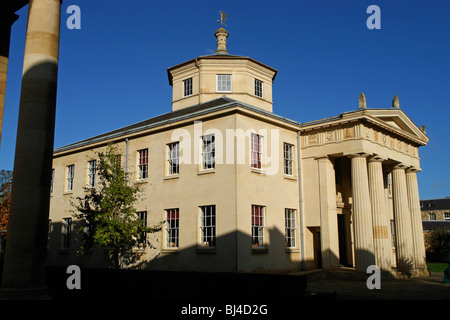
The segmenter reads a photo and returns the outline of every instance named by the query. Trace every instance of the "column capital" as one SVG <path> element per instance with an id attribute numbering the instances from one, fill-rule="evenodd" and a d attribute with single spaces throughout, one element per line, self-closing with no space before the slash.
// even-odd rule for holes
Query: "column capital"
<path id="1" fill-rule="evenodd" d="M 405 170 L 409 167 L 405 164 L 403 163 L 399 163 L 395 165 L 392 168 L 393 170 L 397 169 L 401 169 Z"/>
<path id="2" fill-rule="evenodd" d="M 355 158 L 362 157 L 367 158 L 371 155 L 370 154 L 363 152 L 359 152 L 361 153 L 355 153 L 346 155 L 347 157 L 351 158 Z"/>
<path id="3" fill-rule="evenodd" d="M 422 169 L 417 167 L 412 166 L 406 169 L 406 173 L 416 173 L 422 171 Z"/>
<path id="4" fill-rule="evenodd" d="M 314 157 L 314 161 L 315 160 L 319 161 L 330 160 L 330 157 L 329 156 L 325 154 L 326 155 L 321 155 Z"/>
<path id="5" fill-rule="evenodd" d="M 368 159 L 367 159 L 369 163 L 372 162 L 383 162 L 387 160 L 387 159 L 375 154 L 373 155 L 368 157 Z"/>

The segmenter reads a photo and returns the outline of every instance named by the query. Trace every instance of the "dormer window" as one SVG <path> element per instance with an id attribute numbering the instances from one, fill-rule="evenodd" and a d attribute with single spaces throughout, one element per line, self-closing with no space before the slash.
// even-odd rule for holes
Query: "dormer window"
<path id="1" fill-rule="evenodd" d="M 221 75 L 217 75 L 217 92 L 230 92 L 232 91 L 231 82 L 231 75 L 229 74 L 219 74 Z"/>
<path id="2" fill-rule="evenodd" d="M 192 95 L 192 78 L 191 78 L 184 80 L 183 83 L 184 92 L 183 96 L 186 97 Z"/>
<path id="3" fill-rule="evenodd" d="M 263 82 L 261 80 L 255 79 L 255 95 L 262 98 L 263 94 L 262 90 L 262 86 Z"/>

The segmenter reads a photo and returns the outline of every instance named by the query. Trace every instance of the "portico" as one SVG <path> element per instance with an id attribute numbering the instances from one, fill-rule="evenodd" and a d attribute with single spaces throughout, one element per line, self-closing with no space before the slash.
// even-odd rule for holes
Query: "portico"
<path id="1" fill-rule="evenodd" d="M 367 109 L 364 104 L 359 110 L 342 114 L 336 117 L 304 125 L 302 131 L 302 165 L 306 181 L 317 181 L 317 185 L 311 185 L 304 189 L 305 199 L 306 229 L 320 228 L 321 257 L 322 267 L 328 269 L 338 268 L 343 265 L 352 266 L 359 272 L 366 272 L 368 266 L 375 264 L 383 271 L 396 274 L 419 275 L 426 273 L 423 233 L 420 223 L 420 208 L 417 181 L 417 174 L 420 170 L 418 147 L 426 144 L 428 140 L 424 132 L 415 125 L 399 107 L 397 98 L 390 109 Z M 309 261 L 315 261 L 314 250 L 309 250 Z"/>

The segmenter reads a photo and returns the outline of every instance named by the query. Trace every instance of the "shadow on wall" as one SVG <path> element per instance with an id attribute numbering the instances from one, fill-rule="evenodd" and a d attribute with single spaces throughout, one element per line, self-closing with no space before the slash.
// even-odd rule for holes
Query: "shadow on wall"
<path id="1" fill-rule="evenodd" d="M 46 279 L 50 295 L 55 299 L 138 299 L 143 298 L 165 299 L 214 300 L 223 299 L 227 301 L 239 299 L 259 300 L 264 299 L 298 299 L 304 295 L 306 288 L 306 276 L 294 275 L 286 272 L 300 269 L 299 260 L 290 259 L 291 253 L 300 256 L 300 252 L 286 253 L 284 242 L 284 235 L 275 229 L 267 230 L 270 243 L 261 251 L 252 250 L 250 235 L 235 231 L 216 238 L 216 249 L 190 246 L 171 253 L 163 252 L 150 261 L 140 259 L 143 254 L 141 250 L 133 250 L 127 261 L 133 263 L 133 268 L 118 270 L 112 269 L 112 263 L 103 252 L 96 250 L 92 253 L 81 256 L 76 254 L 76 248 L 69 251 L 60 250 L 61 224 L 55 223 L 53 227 L 47 260 Z M 70 275 L 65 272 L 69 265 L 78 265 L 81 269 L 81 290 L 69 290 L 65 284 Z M 160 241 L 152 243 L 153 246 L 161 246 Z M 71 246 L 77 243 L 73 240 Z"/>
<path id="2" fill-rule="evenodd" d="M 290 250 L 285 248 L 285 236 L 276 227 L 265 230 L 264 239 L 266 245 L 262 248 L 252 248 L 251 235 L 236 231 L 231 232 L 216 238 L 216 248 L 202 247 L 195 245 L 183 247 L 182 236 L 179 249 L 168 248 L 164 249 L 161 232 L 147 235 L 150 242 L 146 250 L 134 249 L 124 257 L 125 265 L 133 269 L 145 269 L 171 271 L 231 272 L 276 273 L 294 271 L 299 271 L 301 267 L 300 262 L 300 251 L 296 249 Z M 76 253 L 81 242 L 77 234 L 72 232 L 69 249 L 61 249 L 63 240 L 62 223 L 53 223 L 47 253 L 46 265 L 55 266 L 66 266 L 74 264 L 83 267 L 106 268 L 114 268 L 111 260 L 99 249 L 93 248 L 91 253 L 80 255 Z M 297 247 L 299 247 L 299 239 L 295 239 Z M 180 234 L 185 231 L 180 227 Z M 77 226 L 72 226 L 73 231 Z"/>

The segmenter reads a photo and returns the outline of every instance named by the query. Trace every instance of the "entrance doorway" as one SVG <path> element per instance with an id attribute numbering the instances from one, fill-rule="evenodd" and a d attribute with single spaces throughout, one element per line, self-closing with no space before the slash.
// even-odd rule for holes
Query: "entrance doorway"
<path id="1" fill-rule="evenodd" d="M 309 228 L 313 236 L 313 241 L 314 261 L 314 267 L 320 269 L 322 268 L 322 259 L 321 242 L 320 227 L 311 227 Z"/>
<path id="2" fill-rule="evenodd" d="M 338 225 L 339 257 L 339 262 L 341 266 L 348 266 L 347 240 L 346 223 L 346 218 L 344 214 L 338 214 L 337 217 L 338 221 Z"/>

